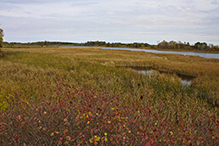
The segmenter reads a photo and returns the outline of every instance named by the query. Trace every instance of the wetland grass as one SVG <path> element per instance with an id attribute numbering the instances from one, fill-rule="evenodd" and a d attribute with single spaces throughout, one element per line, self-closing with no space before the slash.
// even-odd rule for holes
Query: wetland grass
<path id="1" fill-rule="evenodd" d="M 0 59 L 0 91 L 1 89 L 0 100 L 0 144 L 5 145 L 113 145 L 137 144 L 144 145 L 217 145 L 219 140 L 218 115 L 217 103 L 219 87 L 219 61 L 215 59 L 205 59 L 198 57 L 193 57 L 177 55 L 155 54 L 141 52 L 119 51 L 82 48 L 83 49 L 57 48 L 19 48 L 15 49 L 3 49 L 7 57 Z M 177 76 L 173 78 L 166 74 L 161 75 L 153 74 L 150 78 L 146 75 L 136 73 L 131 69 L 117 68 L 116 65 L 125 66 L 153 66 L 154 68 L 166 70 L 183 74 L 197 76 L 191 86 L 183 86 Z"/>

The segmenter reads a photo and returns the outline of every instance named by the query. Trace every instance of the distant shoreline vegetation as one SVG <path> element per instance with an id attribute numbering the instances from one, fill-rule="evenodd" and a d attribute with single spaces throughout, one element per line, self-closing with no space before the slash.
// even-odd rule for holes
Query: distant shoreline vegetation
<path id="1" fill-rule="evenodd" d="M 219 52 L 219 47 L 218 45 L 208 44 L 204 42 L 197 42 L 193 45 L 190 45 L 189 42 L 184 42 L 178 41 L 180 42 L 172 41 L 168 42 L 164 40 L 163 41 L 159 43 L 156 45 L 151 45 L 147 43 L 136 43 L 138 42 L 130 43 L 123 43 L 117 42 L 113 43 L 102 41 L 88 41 L 85 43 L 81 43 L 61 42 L 51 42 L 47 41 L 31 42 L 26 43 L 14 42 L 3 42 L 3 47 L 6 48 L 11 48 L 30 47 L 39 47 L 62 46 L 88 46 L 107 47 L 112 47 L 127 48 L 150 49 L 166 50 L 183 51 L 187 51 L 206 52 L 210 52 L 214 53 L 215 52 Z"/>

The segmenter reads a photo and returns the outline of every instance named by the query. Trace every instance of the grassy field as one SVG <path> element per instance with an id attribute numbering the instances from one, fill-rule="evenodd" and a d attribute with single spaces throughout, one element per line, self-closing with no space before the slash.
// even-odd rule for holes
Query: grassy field
<path id="1" fill-rule="evenodd" d="M 6 58 L 0 58 L 0 129 L 0 142 L 3 145 L 118 145 L 180 145 L 217 145 L 219 140 L 218 124 L 219 90 L 219 60 L 215 59 L 205 59 L 200 57 L 164 54 L 156 54 L 141 52 L 79 48 L 3 48 Z M 176 75 L 163 74 L 159 75 L 155 73 L 152 77 L 135 72 L 131 69 L 121 68 L 115 66 L 152 66 L 155 70 L 166 71 L 172 73 L 195 76 L 191 86 L 183 86 Z"/>

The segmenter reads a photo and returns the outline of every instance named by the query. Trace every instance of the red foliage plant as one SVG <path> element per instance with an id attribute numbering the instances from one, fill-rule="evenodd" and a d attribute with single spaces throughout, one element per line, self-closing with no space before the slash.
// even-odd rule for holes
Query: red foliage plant
<path id="1" fill-rule="evenodd" d="M 219 136 L 218 129 L 219 120 L 215 117 L 211 118 L 209 116 L 209 123 L 202 123 L 200 120 L 200 126 L 192 123 L 189 125 L 185 125 L 182 120 L 179 119 L 178 124 L 170 122 L 162 116 L 152 111 L 150 106 L 145 105 L 139 102 L 130 103 L 122 98 L 122 95 L 115 95 L 101 91 L 97 91 L 88 87 L 82 89 L 74 88 L 64 84 L 62 81 L 57 84 L 57 89 L 53 95 L 49 96 L 41 95 L 41 101 L 37 103 L 20 102 L 19 97 L 15 96 L 8 100 L 9 106 L 0 116 L 0 141 L 1 145 L 101 145 L 124 145 L 128 144 L 135 145 L 144 145 L 148 146 L 153 145 L 208 145 L 206 144 L 213 145 L 218 144 L 218 140 Z M 160 107 L 162 108 L 162 103 L 160 103 Z"/>

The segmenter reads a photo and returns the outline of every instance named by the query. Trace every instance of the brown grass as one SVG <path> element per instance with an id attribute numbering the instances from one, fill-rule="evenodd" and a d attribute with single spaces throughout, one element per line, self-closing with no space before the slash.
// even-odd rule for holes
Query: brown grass
<path id="1" fill-rule="evenodd" d="M 202 75 L 208 75 L 216 77 L 219 76 L 219 59 L 207 59 L 199 57 L 193 56 L 188 56 L 168 54 L 157 54 L 142 52 L 133 51 L 111 50 L 106 50 L 95 48 L 15 48 L 11 49 L 7 48 L 2 50 L 13 51 L 18 51 L 47 53 L 60 56 L 66 56 L 72 59 L 79 60 L 83 60 L 97 62 L 105 64 L 108 64 L 116 66 L 153 66 L 153 68 L 160 70 L 165 70 L 170 72 L 174 72 L 187 75 L 191 75 L 195 76 Z"/>
<path id="2" fill-rule="evenodd" d="M 218 60 L 214 59 L 205 59 L 199 57 L 138 52 L 95 49 L 81 48 L 83 49 L 59 48 L 19 48 L 15 49 L 4 49 L 7 58 L 0 58 L 0 88 L 2 92 L 0 94 L 0 131 L 0 142 L 4 142 L 4 145 L 17 144 L 36 144 L 38 145 L 43 144 L 47 145 L 60 143 L 60 137 L 63 144 L 66 140 L 70 144 L 76 143 L 87 144 L 91 144 L 90 140 L 95 140 L 95 136 L 103 138 L 107 137 L 107 141 L 96 139 L 100 142 L 110 144 L 109 137 L 114 136 L 113 143 L 122 142 L 127 143 L 131 142 L 145 144 L 149 142 L 159 144 L 157 145 L 173 144 L 172 141 L 168 140 L 170 135 L 175 144 L 195 145 L 202 144 L 216 144 L 219 138 L 217 121 L 218 117 L 218 93 L 219 89 L 218 64 Z M 173 79 L 169 74 L 153 75 L 150 79 L 148 76 L 136 73 L 130 69 L 120 68 L 116 68 L 117 64 L 119 66 L 152 66 L 157 69 L 197 76 L 193 82 L 192 86 L 184 87 L 175 75 Z M 125 121 L 117 119 L 119 110 L 130 120 L 118 133 L 114 127 L 121 126 Z M 108 123 L 107 118 L 113 118 L 116 117 L 114 122 Z M 87 116 L 89 113 L 92 117 L 89 122 L 83 115 Z M 79 126 L 74 121 L 78 116 L 83 117 L 79 119 Z M 112 126 L 108 131 L 103 131 L 106 125 Z M 152 128 L 157 131 L 153 135 L 148 127 Z M 144 116 L 144 110 L 153 112 Z M 90 137 L 85 137 L 85 141 L 81 141 L 82 135 Z M 103 126 L 97 125 L 101 123 L 106 122 Z M 97 114 L 99 108 L 103 110 Z M 66 136 L 66 127 L 69 133 Z M 99 132 L 94 134 L 96 128 Z M 149 136 L 149 138 L 145 138 L 145 134 Z M 115 114 L 111 111 L 116 109 Z M 68 136 L 72 136 L 70 141 Z M 162 125 L 157 126 L 158 122 Z M 165 131 L 172 134 L 166 134 Z M 132 123 L 136 120 L 136 124 Z M 81 136 L 77 136 L 82 132 Z"/>

